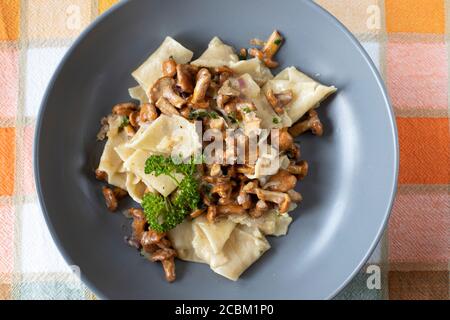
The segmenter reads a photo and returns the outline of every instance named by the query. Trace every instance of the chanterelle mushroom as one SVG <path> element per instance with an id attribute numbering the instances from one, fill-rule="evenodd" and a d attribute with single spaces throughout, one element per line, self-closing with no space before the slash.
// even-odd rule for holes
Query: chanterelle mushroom
<path id="1" fill-rule="evenodd" d="M 297 164 L 290 164 L 286 170 L 292 174 L 296 175 L 298 179 L 302 180 L 307 175 L 309 167 L 307 162 L 305 161 L 301 161 Z"/>
<path id="2" fill-rule="evenodd" d="M 290 134 L 294 137 L 296 137 L 310 130 L 314 135 L 321 136 L 323 135 L 323 127 L 321 122 L 316 111 L 315 110 L 311 110 L 308 114 L 308 118 L 305 120 L 299 122 L 292 126 L 289 130 Z"/>
<path id="3" fill-rule="evenodd" d="M 290 133 L 288 132 L 287 128 L 284 128 L 279 131 L 279 147 L 280 151 L 287 151 L 292 149 L 294 145 L 294 140 Z"/>
<path id="4" fill-rule="evenodd" d="M 264 185 L 264 189 L 271 191 L 283 192 L 287 192 L 292 189 L 295 188 L 297 182 L 297 178 L 292 174 L 289 171 L 281 169 L 278 173 L 271 177 L 268 182 Z"/>
<path id="5" fill-rule="evenodd" d="M 269 207 L 265 201 L 261 200 L 259 200 L 256 204 L 255 208 L 251 209 L 249 213 L 253 218 L 258 218 L 262 216 L 263 214 L 269 210 Z"/>
<path id="6" fill-rule="evenodd" d="M 185 64 L 179 64 L 177 67 L 177 85 L 181 90 L 182 92 L 189 93 L 193 93 L 194 89 L 194 81 L 193 81 L 195 74 L 197 70 L 194 66 Z"/>
<path id="7" fill-rule="evenodd" d="M 211 74 L 208 69 L 204 68 L 202 68 L 197 74 L 197 81 L 192 98 L 192 103 L 198 103 L 204 100 L 207 91 L 211 82 Z"/>
<path id="8" fill-rule="evenodd" d="M 294 190 L 290 190 L 287 192 L 292 201 L 296 203 L 301 202 L 303 199 L 302 195 L 298 192 Z"/>
<path id="9" fill-rule="evenodd" d="M 162 113 L 168 115 L 179 115 L 179 113 L 177 109 L 166 99 L 164 97 L 160 97 L 156 102 L 156 107 L 161 110 Z"/>
<path id="10" fill-rule="evenodd" d="M 155 104 L 162 97 L 166 99 L 171 104 L 177 108 L 181 108 L 186 102 L 185 100 L 176 93 L 174 89 L 175 85 L 175 79 L 164 77 L 159 79 L 151 89 L 149 95 L 150 103 Z"/>
<path id="11" fill-rule="evenodd" d="M 163 62 L 162 67 L 162 73 L 164 77 L 169 77 L 171 78 L 175 76 L 177 72 L 177 65 L 176 61 L 172 58 L 171 58 L 168 60 Z"/>
<path id="12" fill-rule="evenodd" d="M 280 213 L 286 213 L 289 209 L 291 202 L 291 200 L 288 194 L 286 193 L 270 191 L 258 188 L 255 191 L 257 196 L 260 200 L 272 202 L 278 204 Z"/>
<path id="13" fill-rule="evenodd" d="M 291 102 L 293 98 L 293 94 L 291 90 L 287 90 L 277 94 L 274 93 L 272 89 L 268 89 L 265 93 L 266 98 L 269 103 L 277 114 L 282 115 L 284 112 L 284 107 Z"/>

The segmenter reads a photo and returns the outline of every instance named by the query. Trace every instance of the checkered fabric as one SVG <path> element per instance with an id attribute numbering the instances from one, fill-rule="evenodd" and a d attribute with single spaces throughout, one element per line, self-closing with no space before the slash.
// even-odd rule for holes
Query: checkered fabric
<path id="1" fill-rule="evenodd" d="M 450 207 L 449 68 L 450 0 L 316 0 L 319 4 L 328 10 L 346 25 L 361 41 L 385 79 L 396 112 L 400 143 L 400 165 L 399 188 L 388 230 L 368 263 L 336 299 L 449 299 L 449 225 Z M 38 108 L 47 84 L 58 63 L 79 33 L 93 20 L 118 1 L 111 0 L 0 0 L 0 257 L 0 299 L 95 299 L 94 295 L 76 277 L 73 269 L 66 264 L 52 241 L 36 197 L 31 159 L 34 129 Z"/>

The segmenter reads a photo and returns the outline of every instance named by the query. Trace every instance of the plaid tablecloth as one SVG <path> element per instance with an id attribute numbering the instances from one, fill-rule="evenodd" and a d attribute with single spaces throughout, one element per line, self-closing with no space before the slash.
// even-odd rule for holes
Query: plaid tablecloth
<path id="1" fill-rule="evenodd" d="M 396 112 L 400 141 L 400 170 L 398 195 L 387 232 L 368 264 L 337 298 L 342 299 L 372 299 L 449 298 L 450 185 L 449 124 L 449 68 L 450 0 L 318 0 L 317 2 L 339 18 L 360 40 L 378 67 L 386 82 Z M 74 39 L 90 22 L 116 2 L 115 0 L 0 0 L 0 299 L 94 299 L 95 297 L 76 277 L 76 270 L 66 264 L 52 241 L 44 221 L 36 196 L 31 159 L 34 128 L 37 113 L 44 90 L 56 66 Z"/>

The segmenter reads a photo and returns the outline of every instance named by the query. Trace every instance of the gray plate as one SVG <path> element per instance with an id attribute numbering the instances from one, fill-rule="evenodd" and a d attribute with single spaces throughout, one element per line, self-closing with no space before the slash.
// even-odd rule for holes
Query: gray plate
<path id="1" fill-rule="evenodd" d="M 34 162 L 39 198 L 48 224 L 55 241 L 68 262 L 80 266 L 83 280 L 102 298 L 194 299 L 309 299 L 333 297 L 361 268 L 378 242 L 388 219 L 396 188 L 398 149 L 394 117 L 382 82 L 370 59 L 358 43 L 338 21 L 310 1 L 292 0 L 278 5 L 276 1 L 262 0 L 230 1 L 192 0 L 185 2 L 170 0 L 132 0 L 120 5 L 92 25 L 72 47 L 57 70 L 44 99 L 37 125 Z M 310 162 L 311 172 L 300 188 L 305 200 L 297 211 L 288 236 L 270 240 L 272 248 L 235 283 L 215 274 L 205 265 L 177 262 L 177 282 L 166 284 L 160 264 L 148 262 L 124 243 L 123 236 L 127 234 L 129 222 L 120 213 L 113 215 L 106 211 L 99 184 L 93 177 L 93 170 L 98 163 L 101 145 L 95 141 L 100 119 L 119 101 L 128 100 L 127 89 L 135 84 L 130 74 L 169 34 L 199 55 L 213 36 L 217 35 L 237 48 L 247 45 L 249 38 L 267 36 L 276 27 L 288 38 L 278 57 L 283 67 L 294 65 L 327 84 L 335 84 L 340 92 L 321 106 L 320 113 L 326 128 L 326 135 L 321 139 L 308 135 L 300 139 L 303 157 Z"/>

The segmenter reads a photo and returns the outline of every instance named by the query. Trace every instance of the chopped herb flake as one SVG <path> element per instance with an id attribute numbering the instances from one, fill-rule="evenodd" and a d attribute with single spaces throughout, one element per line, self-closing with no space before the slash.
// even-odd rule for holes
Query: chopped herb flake
<path id="1" fill-rule="evenodd" d="M 280 39 L 278 39 L 274 41 L 275 46 L 276 45 L 280 45 L 282 42 L 282 40 Z"/>
<path id="2" fill-rule="evenodd" d="M 280 119 L 275 117 L 274 117 L 272 121 L 274 124 L 279 124 L 280 123 Z"/>
<path id="3" fill-rule="evenodd" d="M 238 122 L 237 118 L 236 117 L 236 113 L 234 112 L 230 112 L 229 114 L 228 112 L 228 117 L 231 123 L 233 124 L 237 124 Z"/>
<path id="4" fill-rule="evenodd" d="M 122 121 L 119 127 L 119 131 L 123 130 L 124 128 L 130 124 L 128 117 L 122 117 Z"/>
<path id="5" fill-rule="evenodd" d="M 189 119 L 192 120 L 197 120 L 207 118 L 207 117 L 211 119 L 218 119 L 219 117 L 219 116 L 216 111 L 211 111 L 209 112 L 205 110 L 197 109 L 199 110 L 192 110 L 189 115 Z"/>

